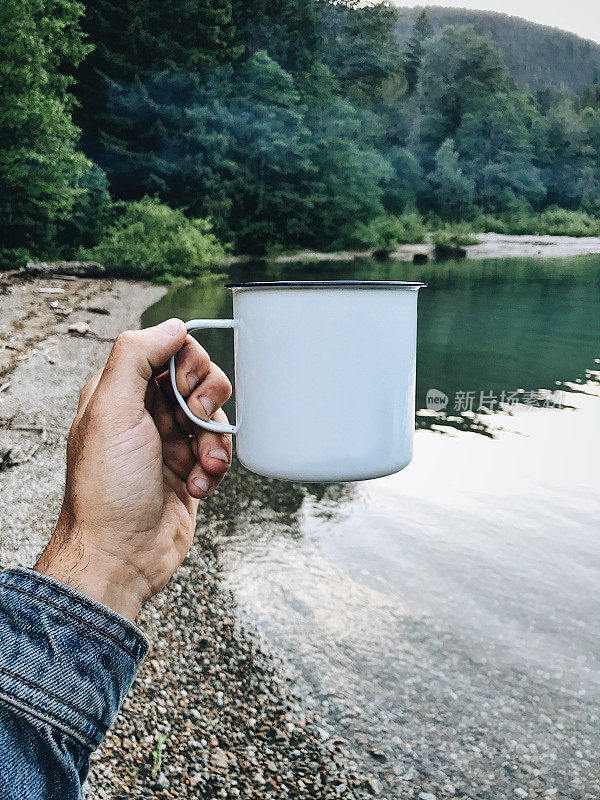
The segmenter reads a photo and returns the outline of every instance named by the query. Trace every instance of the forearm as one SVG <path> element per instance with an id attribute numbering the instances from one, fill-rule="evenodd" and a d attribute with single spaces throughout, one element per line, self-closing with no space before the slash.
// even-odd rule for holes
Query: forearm
<path id="1" fill-rule="evenodd" d="M 147 642 L 135 626 L 107 608 L 67 586 L 29 570 L 16 569 L 0 573 L 0 750 L 2 761 L 0 772 L 0 796 L 5 800 L 54 800 L 72 800 L 81 796 L 81 787 L 87 774 L 90 754 L 100 743 L 113 721 L 130 686 L 140 661 L 147 651 Z"/>

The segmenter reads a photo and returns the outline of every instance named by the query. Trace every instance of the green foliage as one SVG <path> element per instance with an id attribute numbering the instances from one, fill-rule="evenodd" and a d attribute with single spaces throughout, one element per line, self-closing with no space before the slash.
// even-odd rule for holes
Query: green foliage
<path id="1" fill-rule="evenodd" d="M 19 269 L 32 259 L 29 251 L 22 248 L 12 248 L 0 247 L 0 270 L 12 270 Z"/>
<path id="2" fill-rule="evenodd" d="M 124 273 L 177 278 L 220 259 L 223 241 L 242 252 L 363 246 L 383 251 L 424 236 L 421 214 L 434 221 L 451 247 L 453 231 L 445 223 L 466 218 L 499 231 L 596 232 L 600 206 L 600 93 L 597 70 L 590 72 L 591 44 L 501 16 L 435 8 L 408 10 L 399 19 L 397 7 L 388 2 L 362 3 L 357 0 L 97 0 L 84 0 L 86 44 L 78 23 L 83 6 L 72 0 L 6 0 L 0 8 L 0 129 L 0 263 L 15 266 L 25 259 L 69 255 L 83 248 Z M 549 55 L 509 46 L 509 24 L 517 41 L 555 43 L 570 65 L 578 52 L 585 83 L 567 71 L 565 82 L 578 88 L 578 96 L 558 89 Z M 539 84 L 541 63 L 552 73 L 545 88 Z M 511 71 L 520 86 L 536 85 L 535 95 L 516 88 Z M 115 210 L 111 197 L 127 203 Z"/>
<path id="3" fill-rule="evenodd" d="M 58 3 L 47 0 L 5 0 L 0 6 L 0 131 L 0 242 L 6 250 L 52 250 L 55 227 L 68 215 L 77 196 L 76 183 L 88 166 L 87 160 L 74 149 L 78 133 L 70 118 L 72 72 L 88 49 L 83 43 L 78 21 L 83 7 L 73 0 L 62 0 Z"/>
<path id="4" fill-rule="evenodd" d="M 121 204 L 121 214 L 96 247 L 82 252 L 83 257 L 94 259 L 105 265 L 113 274 L 129 277 L 140 277 L 157 280 L 167 277 L 199 277 L 203 272 L 219 263 L 226 251 L 211 231 L 210 221 L 203 219 L 188 219 L 181 210 L 174 210 L 162 204 L 155 198 L 144 197 L 140 201 Z"/>
<path id="5" fill-rule="evenodd" d="M 384 215 L 375 218 L 368 223 L 358 225 L 353 235 L 353 245 L 370 249 L 376 254 L 388 254 L 401 244 L 414 244 L 424 242 L 426 233 L 422 218 L 417 212 L 408 212 L 400 216 Z"/>
<path id="6" fill-rule="evenodd" d="M 418 159 L 407 147 L 393 147 L 386 153 L 393 170 L 393 174 L 390 180 L 385 184 L 385 195 L 384 202 L 386 207 L 390 212 L 399 214 L 408 206 L 415 205 L 422 195 L 426 188 L 425 177 Z"/>
<path id="7" fill-rule="evenodd" d="M 166 736 L 163 734 L 158 734 L 156 743 L 153 751 L 152 752 L 152 763 L 151 774 L 153 778 L 157 777 L 161 769 L 163 753 L 166 741 Z"/>
<path id="8" fill-rule="evenodd" d="M 489 214 L 479 214 L 474 218 L 472 223 L 473 229 L 485 232 L 491 232 L 516 235 L 537 235 L 572 236 L 576 237 L 600 235 L 600 218 L 582 211 L 563 209 L 555 206 L 547 209 L 540 213 L 536 212 L 523 210 L 519 213 L 506 212 L 497 216 Z"/>
<path id="9" fill-rule="evenodd" d="M 239 0 L 233 0 L 233 18 L 237 31 L 238 40 L 243 46 L 246 56 L 250 57 L 259 51 L 264 51 L 287 71 L 303 71 L 310 68 L 315 59 L 319 43 L 315 5 L 313 0 Z"/>
<path id="10" fill-rule="evenodd" d="M 512 77 L 519 88 L 530 90 L 552 87 L 561 91 L 579 91 L 599 80 L 600 45 L 569 32 L 556 28 L 541 25 L 503 13 L 471 10 L 464 8 L 451 8 L 438 5 L 427 7 L 427 13 L 436 37 L 447 26 L 463 27 L 470 24 L 479 36 L 489 37 L 493 46 L 501 53 Z M 396 34 L 401 47 L 405 47 L 412 34 L 420 9 L 416 8 L 401 8 L 396 25 Z"/>
<path id="11" fill-rule="evenodd" d="M 238 57 L 244 48 L 235 41 L 232 0 L 168 0 L 84 0 L 86 9 L 83 25 L 84 31 L 94 48 L 78 72 L 77 98 L 80 106 L 76 111 L 76 121 L 85 130 L 85 145 L 95 161 L 101 154 L 104 137 L 128 141 L 131 134 L 120 123 L 119 116 L 111 112 L 112 97 L 128 85 L 143 84 L 154 75 L 170 70 L 186 70 L 200 73 Z M 137 132 L 153 125 L 151 116 L 138 119 Z"/>
<path id="12" fill-rule="evenodd" d="M 445 28 L 439 38 L 427 40 L 420 76 L 420 99 L 423 116 L 421 134 L 423 141 L 436 148 L 446 139 L 455 135 L 466 113 L 473 112 L 485 105 L 490 97 L 499 92 L 510 90 L 510 80 L 501 55 L 495 50 L 487 39 L 477 36 L 472 27 L 462 28 Z"/>
<path id="13" fill-rule="evenodd" d="M 473 182 L 473 194 L 475 202 L 491 209 L 498 207 L 504 194 L 509 191 L 534 203 L 543 200 L 546 190 L 539 167 L 533 161 L 539 162 L 540 143 L 538 136 L 535 149 L 531 130 L 538 122 L 538 114 L 529 96 L 514 91 L 494 93 L 481 101 L 479 107 L 465 111 L 455 137 L 456 146 L 464 168 L 464 173 Z"/>
<path id="14" fill-rule="evenodd" d="M 432 235 L 432 241 L 434 248 L 436 258 L 454 258 L 466 255 L 465 247 L 476 244 L 478 240 L 470 227 L 463 223 L 456 223 L 454 224 L 448 224 L 434 231 Z"/>
<path id="15" fill-rule="evenodd" d="M 99 242 L 112 219 L 114 214 L 114 206 L 108 187 L 108 181 L 104 172 L 96 165 L 90 164 L 89 168 L 78 177 L 75 186 L 76 192 L 74 204 L 68 218 L 64 220 L 58 230 L 56 238 L 58 245 L 64 247 L 68 255 L 82 247 L 92 247 Z"/>
<path id="16" fill-rule="evenodd" d="M 445 215 L 451 218 L 457 218 L 469 212 L 473 201 L 474 181 L 463 174 L 453 140 L 449 138 L 445 140 L 438 150 L 435 157 L 435 168 L 429 177 L 430 193 L 430 204 L 432 208 L 442 211 Z"/>
<path id="17" fill-rule="evenodd" d="M 433 29 L 426 10 L 422 8 L 416 18 L 410 39 L 408 40 L 405 52 L 405 72 L 409 94 L 413 94 L 416 88 L 419 76 L 424 50 L 424 43 L 433 36 Z"/>
<path id="18" fill-rule="evenodd" d="M 319 2 L 317 8 L 322 34 L 325 40 L 322 50 L 322 59 L 336 77 L 347 96 L 355 102 L 370 105 L 386 97 L 391 100 L 403 94 L 407 86 L 404 74 L 403 59 L 395 41 L 394 30 L 397 14 L 395 7 L 385 2 L 380 2 L 361 7 L 354 4 Z"/>

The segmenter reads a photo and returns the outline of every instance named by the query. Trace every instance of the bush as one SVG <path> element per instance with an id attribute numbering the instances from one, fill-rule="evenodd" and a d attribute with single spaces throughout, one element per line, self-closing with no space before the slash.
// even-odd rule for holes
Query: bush
<path id="1" fill-rule="evenodd" d="M 541 216 L 541 226 L 544 233 L 551 235 L 584 236 L 596 236 L 600 235 L 600 220 L 583 211 L 575 211 L 563 209 L 556 207 L 550 207 L 543 212 Z"/>
<path id="2" fill-rule="evenodd" d="M 0 270 L 12 270 L 22 268 L 31 258 L 30 254 L 25 248 L 12 248 L 0 247 Z"/>
<path id="3" fill-rule="evenodd" d="M 434 245 L 436 258 L 464 257 L 466 254 L 465 246 L 476 244 L 478 240 L 471 229 L 465 224 L 457 223 L 455 224 L 449 224 L 433 232 L 432 237 L 432 242 Z"/>
<path id="4" fill-rule="evenodd" d="M 172 209 L 157 200 L 146 196 L 139 201 L 119 204 L 121 214 L 96 247 L 82 251 L 82 256 L 96 260 L 105 265 L 113 274 L 130 277 L 142 277 L 157 280 L 171 280 L 178 277 L 198 277 L 209 268 L 219 263 L 225 254 L 225 249 L 211 231 L 211 222 L 205 219 L 188 219 L 181 210 Z"/>
<path id="5" fill-rule="evenodd" d="M 484 232 L 490 232 L 517 235 L 559 235 L 579 237 L 584 236 L 600 236 L 600 219 L 586 212 L 569 210 L 554 206 L 538 213 L 534 212 L 514 214 L 509 211 L 498 216 L 483 214 L 478 215 L 472 224 L 475 229 Z"/>
<path id="6" fill-rule="evenodd" d="M 358 225 L 352 235 L 353 245 L 372 249 L 375 255 L 382 255 L 391 253 L 398 245 L 406 243 L 415 244 L 423 242 L 426 233 L 422 218 L 417 212 L 406 212 L 398 217 L 390 215 L 382 215 L 375 218 L 366 224 L 362 223 Z"/>

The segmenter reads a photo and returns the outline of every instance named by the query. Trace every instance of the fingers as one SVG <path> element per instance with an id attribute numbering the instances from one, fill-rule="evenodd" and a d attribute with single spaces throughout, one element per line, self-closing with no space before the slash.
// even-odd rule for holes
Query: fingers
<path id="1" fill-rule="evenodd" d="M 179 391 L 186 400 L 189 408 L 194 415 L 203 420 L 209 420 L 214 413 L 231 395 L 232 387 L 225 373 L 216 365 L 211 362 L 208 354 L 195 339 L 188 335 L 185 343 L 176 360 L 176 384 Z M 182 410 L 178 408 L 176 414 L 176 418 L 182 429 L 191 434 L 197 432 L 198 428 L 190 421 Z"/>
<path id="2" fill-rule="evenodd" d="M 170 399 L 166 397 L 162 389 L 157 385 L 152 410 L 152 416 L 160 434 L 163 445 L 163 463 L 185 483 L 188 492 L 192 497 L 199 499 L 208 496 L 219 484 L 231 465 L 232 444 L 231 436 L 204 431 L 192 437 L 185 434 L 175 420 Z M 221 422 L 228 422 L 226 414 L 220 409 L 214 415 L 214 419 Z"/>
<path id="3" fill-rule="evenodd" d="M 203 420 L 208 420 L 214 417 L 215 411 L 228 400 L 231 395 L 232 387 L 225 373 L 215 364 L 211 362 L 208 372 L 201 382 L 186 399 L 187 405 L 194 415 Z M 178 407 L 176 413 L 176 420 L 183 430 L 189 433 L 201 432 L 199 428 L 187 418 L 182 409 Z"/>
<path id="4" fill-rule="evenodd" d="M 126 331 L 117 337 L 97 387 L 98 394 L 114 404 L 118 404 L 124 413 L 142 413 L 148 384 L 154 372 L 183 346 L 186 339 L 186 331 L 184 323 L 177 319 L 170 319 L 156 326 L 137 331 Z"/>
<path id="5" fill-rule="evenodd" d="M 187 490 L 192 497 L 201 498 L 208 496 L 219 484 L 231 465 L 232 447 L 232 439 L 230 435 L 220 434 L 204 431 L 191 439 L 193 453 L 196 461 L 187 478 Z M 227 423 L 228 419 L 222 409 L 218 409 L 213 416 L 213 419 L 219 422 Z"/>
<path id="6" fill-rule="evenodd" d="M 187 397 L 198 385 L 204 378 L 208 372 L 210 367 L 210 357 L 204 348 L 192 337 L 188 335 L 183 346 L 177 355 L 176 362 L 176 384 L 179 391 L 183 397 Z"/>
<path id="7" fill-rule="evenodd" d="M 185 483 L 188 476 L 196 463 L 196 457 L 192 451 L 191 440 L 176 423 L 170 402 L 164 395 L 160 387 L 155 385 L 155 389 L 151 413 L 155 424 L 161 437 L 163 462 L 167 466 Z"/>

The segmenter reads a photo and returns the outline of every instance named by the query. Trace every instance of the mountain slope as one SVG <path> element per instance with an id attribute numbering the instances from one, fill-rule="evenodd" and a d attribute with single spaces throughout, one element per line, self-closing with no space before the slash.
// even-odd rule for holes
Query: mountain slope
<path id="1" fill-rule="evenodd" d="M 534 23 L 501 13 L 449 8 L 437 6 L 426 6 L 427 13 L 437 35 L 445 25 L 472 25 L 479 35 L 489 35 L 496 48 L 502 52 L 508 67 L 517 85 L 523 88 L 534 89 L 549 87 L 579 91 L 587 86 L 600 80 L 600 45 L 571 33 L 555 28 Z M 414 22 L 421 8 L 401 8 L 396 30 L 399 45 L 403 47 L 411 34 Z"/>

